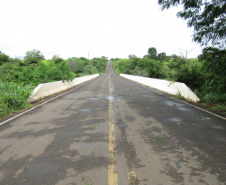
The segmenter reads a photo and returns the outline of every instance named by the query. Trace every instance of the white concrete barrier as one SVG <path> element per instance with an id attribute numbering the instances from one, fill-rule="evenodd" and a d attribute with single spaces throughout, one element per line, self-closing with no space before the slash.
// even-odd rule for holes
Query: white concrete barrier
<path id="1" fill-rule="evenodd" d="M 120 76 L 145 85 L 152 87 L 161 91 L 163 91 L 169 94 L 175 95 L 179 93 L 186 99 L 195 102 L 199 102 L 200 100 L 193 92 L 190 88 L 186 86 L 186 84 L 178 82 L 169 82 L 171 81 L 157 79 L 144 77 L 136 76 L 132 75 L 120 74 Z"/>
<path id="2" fill-rule="evenodd" d="M 99 74 L 93 74 L 95 75 L 91 75 L 82 77 L 75 78 L 74 80 L 70 81 L 59 81 L 46 83 L 40 84 L 34 89 L 31 95 L 28 100 L 29 102 L 33 102 L 38 100 L 42 98 L 58 92 L 63 91 L 70 88 L 95 78 L 99 76 Z"/>

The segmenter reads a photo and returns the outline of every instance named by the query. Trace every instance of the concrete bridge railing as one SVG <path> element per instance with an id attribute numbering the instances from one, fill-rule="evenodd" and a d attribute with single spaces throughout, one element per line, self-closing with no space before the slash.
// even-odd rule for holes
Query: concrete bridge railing
<path id="1" fill-rule="evenodd" d="M 74 80 L 70 81 L 60 81 L 45 83 L 39 84 L 33 91 L 31 95 L 28 100 L 29 102 L 33 102 L 38 100 L 44 97 L 46 97 L 52 94 L 63 91 L 80 84 L 84 82 L 88 81 L 95 78 L 99 76 L 99 74 L 93 74 L 95 75 L 91 75 L 82 77 L 75 78 Z"/>
<path id="2" fill-rule="evenodd" d="M 186 84 L 178 82 L 172 82 L 170 81 L 157 79 L 144 77 L 137 76 L 124 74 L 120 74 L 120 76 L 131 80 L 151 87 L 167 93 L 169 94 L 176 95 L 179 93 L 186 99 L 190 101 L 197 102 L 201 101 L 200 100 L 195 94 Z"/>

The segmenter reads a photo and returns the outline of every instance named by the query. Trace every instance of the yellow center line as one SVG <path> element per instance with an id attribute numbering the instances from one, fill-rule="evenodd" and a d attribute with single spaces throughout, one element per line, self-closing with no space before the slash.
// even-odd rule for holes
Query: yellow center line
<path id="1" fill-rule="evenodd" d="M 113 95 L 114 87 L 112 81 L 110 73 L 109 75 L 109 155 L 108 174 L 108 185 L 118 185 L 118 176 L 116 172 L 115 173 L 115 168 L 114 163 L 115 165 L 114 154 L 115 143 L 114 128 L 114 118 L 113 105 L 112 101 L 113 99 Z M 128 180 L 130 185 L 134 185 L 137 183 L 136 180 L 136 173 L 135 171 L 133 162 L 132 161 L 132 165 L 128 170 Z"/>
<path id="2" fill-rule="evenodd" d="M 108 185 L 118 185 L 118 176 L 116 172 L 115 171 L 114 162 L 115 164 L 114 157 L 114 150 L 115 144 L 114 127 L 114 119 L 113 115 L 112 98 L 112 92 L 114 88 L 112 83 L 110 73 L 109 76 L 109 156 L 108 173 Z"/>
<path id="3" fill-rule="evenodd" d="M 129 170 L 128 174 L 128 178 L 130 185 L 135 185 L 136 183 L 136 173 L 134 169 L 135 168 L 133 168 Z"/>

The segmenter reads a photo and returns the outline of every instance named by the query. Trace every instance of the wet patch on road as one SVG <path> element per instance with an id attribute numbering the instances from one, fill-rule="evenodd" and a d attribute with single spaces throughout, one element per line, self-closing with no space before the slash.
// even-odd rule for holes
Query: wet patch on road
<path id="1" fill-rule="evenodd" d="M 162 103 L 168 106 L 176 107 L 181 106 L 185 106 L 185 104 L 180 103 L 176 101 L 170 100 L 164 100 Z"/>
<path id="2" fill-rule="evenodd" d="M 121 101 L 122 98 L 120 97 L 116 98 L 113 96 L 107 96 L 103 97 L 96 97 L 98 98 L 94 97 L 90 98 L 86 98 L 86 100 L 93 101 L 105 100 L 113 102 L 116 102 Z"/>
<path id="3" fill-rule="evenodd" d="M 117 125 L 119 128 L 127 128 L 129 126 L 123 122 L 118 122 Z"/>
<path id="4" fill-rule="evenodd" d="M 122 100 L 120 98 L 116 98 L 113 96 L 106 96 L 105 98 L 106 100 L 110 100 L 112 102 L 117 102 Z"/>
<path id="5" fill-rule="evenodd" d="M 174 117 L 172 118 L 167 119 L 171 122 L 180 123 L 181 123 L 183 119 L 178 117 Z"/>
<path id="6" fill-rule="evenodd" d="M 190 106 L 187 105 L 176 101 L 170 100 L 166 100 L 162 101 L 162 104 L 172 107 L 176 108 L 178 110 L 186 112 L 192 112 L 192 108 L 191 110 Z"/>
<path id="7" fill-rule="evenodd" d="M 175 161 L 176 168 L 179 169 L 181 168 L 180 163 L 181 162 Z"/>
<path id="8" fill-rule="evenodd" d="M 101 99 L 102 98 L 96 97 L 92 97 L 90 98 L 86 98 L 86 100 L 93 101 L 97 101 Z"/>
<path id="9" fill-rule="evenodd" d="M 83 108 L 78 110 L 81 112 L 90 113 L 92 110 L 89 108 Z"/>
<path id="10" fill-rule="evenodd" d="M 31 125 L 37 124 L 41 124 L 41 122 L 30 122 L 26 124 L 26 126 Z"/>
<path id="11" fill-rule="evenodd" d="M 130 122 L 134 122 L 136 120 L 135 117 L 130 116 L 126 116 L 125 119 L 126 121 Z"/>
<path id="12" fill-rule="evenodd" d="M 213 128 L 220 130 L 224 130 L 225 129 L 221 126 L 216 125 L 212 125 L 212 129 Z"/>
<path id="13" fill-rule="evenodd" d="M 135 161 L 133 162 L 140 162 L 141 160 L 137 158 L 132 159 Z"/>

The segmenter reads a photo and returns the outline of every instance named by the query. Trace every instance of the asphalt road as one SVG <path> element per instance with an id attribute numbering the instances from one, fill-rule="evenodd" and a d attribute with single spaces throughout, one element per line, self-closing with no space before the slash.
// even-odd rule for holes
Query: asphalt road
<path id="1" fill-rule="evenodd" d="M 91 82 L 81 86 L 22 115 L 0 126 L 0 185 L 11 185 L 17 184 L 26 185 L 50 185 L 54 184 L 61 185 L 72 184 L 83 185 L 117 185 L 140 184 L 144 185 L 205 184 L 213 185 L 226 184 L 226 120 L 174 99 L 154 89 L 142 86 L 114 74 L 111 64 L 108 63 L 105 74 Z"/>

